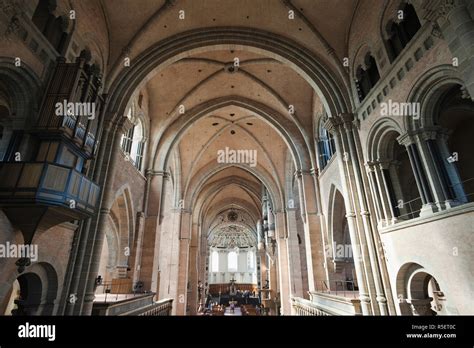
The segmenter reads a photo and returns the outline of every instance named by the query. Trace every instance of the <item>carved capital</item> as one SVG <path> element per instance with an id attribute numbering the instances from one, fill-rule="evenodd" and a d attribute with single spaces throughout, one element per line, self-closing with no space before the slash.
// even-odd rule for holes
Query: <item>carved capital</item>
<path id="1" fill-rule="evenodd" d="M 341 118 L 336 116 L 337 117 L 329 117 L 324 123 L 324 128 L 329 132 L 333 134 L 337 131 L 337 130 L 343 123 Z"/>
<path id="2" fill-rule="evenodd" d="M 368 161 L 364 163 L 364 165 L 366 169 L 367 173 L 375 172 L 375 166 L 376 162 L 370 161 Z"/>
<path id="3" fill-rule="evenodd" d="M 153 177 L 154 176 L 161 176 L 165 179 L 169 178 L 170 177 L 170 173 L 165 171 L 156 171 L 152 169 L 147 169 L 146 172 L 146 177 L 149 178 Z"/>
<path id="4" fill-rule="evenodd" d="M 412 134 L 406 133 L 397 137 L 397 140 L 400 145 L 407 146 L 411 145 L 415 143 L 415 140 Z"/>

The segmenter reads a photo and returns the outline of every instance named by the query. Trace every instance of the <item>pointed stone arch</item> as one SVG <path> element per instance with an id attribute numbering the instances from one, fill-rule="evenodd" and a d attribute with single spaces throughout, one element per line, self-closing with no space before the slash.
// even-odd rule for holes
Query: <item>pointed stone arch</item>
<path id="1" fill-rule="evenodd" d="M 158 67 L 168 65 L 194 52 L 201 52 L 205 50 L 215 50 L 225 48 L 231 45 L 242 47 L 250 51 L 262 53 L 290 66 L 302 76 L 313 88 L 317 92 L 330 116 L 348 112 L 350 108 L 350 98 L 341 81 L 336 80 L 337 73 L 330 74 L 331 68 L 325 64 L 306 48 L 291 40 L 266 31 L 252 28 L 220 27 L 218 28 L 206 28 L 188 31 L 172 36 L 157 43 L 140 54 L 136 57 L 132 66 L 121 71 L 112 82 L 109 89 L 110 100 L 109 109 L 114 114 L 122 115 L 126 104 L 137 87 L 143 82 L 148 80 L 149 75 Z"/>

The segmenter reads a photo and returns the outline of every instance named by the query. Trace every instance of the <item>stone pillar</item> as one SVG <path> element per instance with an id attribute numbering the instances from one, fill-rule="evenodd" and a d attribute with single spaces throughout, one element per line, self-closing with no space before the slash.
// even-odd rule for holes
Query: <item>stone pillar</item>
<path id="1" fill-rule="evenodd" d="M 376 216 L 378 222 L 378 226 L 383 227 L 383 221 L 385 221 L 385 215 L 382 209 L 382 199 L 378 181 L 375 172 L 375 164 L 372 162 L 366 162 L 365 164 L 369 185 L 370 190 L 371 190 L 375 208 Z"/>
<path id="2" fill-rule="evenodd" d="M 105 226 L 113 201 L 113 180 L 120 152 L 120 136 L 121 124 L 116 122 L 110 122 L 104 131 L 103 144 L 100 150 L 97 168 L 92 179 L 101 184 L 101 200 L 99 214 L 92 218 L 84 225 L 78 247 L 78 257 L 74 266 L 74 273 L 69 291 L 68 300 L 70 295 L 74 295 L 77 300 L 73 302 L 68 301 L 65 310 L 65 314 L 72 315 L 91 315 L 95 290 L 95 280 L 97 276 L 103 244 L 105 236 Z"/>
<path id="3" fill-rule="evenodd" d="M 379 198 L 382 208 L 381 212 L 383 217 L 382 220 L 382 226 L 392 225 L 396 220 L 393 205 L 388 187 L 389 187 L 385 176 L 384 170 L 387 170 L 388 163 L 377 162 L 373 162 L 373 170 L 375 182 L 376 187 L 379 194 L 378 198 Z"/>
<path id="4" fill-rule="evenodd" d="M 436 211 L 436 207 L 433 203 L 433 198 L 432 194 L 427 178 L 427 176 L 420 159 L 420 155 L 414 138 L 410 134 L 406 133 L 406 134 L 399 136 L 397 139 L 400 144 L 405 146 L 407 151 L 416 182 L 420 194 L 420 198 L 422 202 L 422 207 L 420 212 L 420 216 L 425 216 L 430 214 Z"/>
<path id="5" fill-rule="evenodd" d="M 180 274 L 180 270 L 183 260 L 181 253 L 183 248 L 185 248 L 187 240 L 182 241 L 181 237 L 181 226 L 182 220 L 181 216 L 182 210 L 170 204 L 166 204 L 167 210 L 162 213 L 165 217 L 161 223 L 159 233 L 160 233 L 158 257 L 157 268 L 157 272 L 159 271 L 158 293 L 160 299 L 173 298 L 173 314 L 179 313 L 181 316 L 184 312 L 186 300 L 186 283 L 184 286 L 184 292 L 179 278 Z M 184 268 L 185 272 L 184 277 L 187 278 L 187 263 Z M 178 306 L 180 310 L 178 313 Z"/>
<path id="6" fill-rule="evenodd" d="M 179 253 L 177 272 L 177 288 L 176 315 L 186 315 L 186 308 L 188 292 L 188 289 L 191 285 L 188 278 L 188 272 L 191 236 L 191 212 L 187 210 L 181 210 L 180 218 L 179 239 Z"/>
<path id="7" fill-rule="evenodd" d="M 281 315 L 291 315 L 290 280 L 293 278 L 291 274 L 294 272 L 290 269 L 289 260 L 288 235 L 285 220 L 285 213 L 279 210 L 276 214 L 276 225 L 278 253 L 279 275 L 281 307 Z"/>
<path id="8" fill-rule="evenodd" d="M 394 160 L 388 163 L 387 174 L 387 180 L 390 180 L 392 191 L 388 194 L 393 195 L 394 199 L 392 206 L 394 210 L 398 210 L 397 221 L 411 214 L 411 211 L 408 209 L 409 205 L 403 203 L 405 199 L 401 185 L 400 180 L 398 180 L 398 175 L 399 171 L 398 168 L 402 163 L 398 161 Z M 398 197 L 398 201 L 395 201 Z"/>
<path id="9" fill-rule="evenodd" d="M 190 242 L 189 255 L 189 263 L 188 267 L 189 271 L 189 279 L 190 291 L 188 291 L 189 296 L 187 302 L 191 315 L 196 315 L 199 307 L 199 292 L 198 285 L 200 280 L 204 287 L 205 280 L 199 276 L 199 263 L 198 259 L 199 251 L 199 240 L 198 242 L 199 233 L 198 224 L 194 222 L 192 224 L 192 234 Z M 204 296 L 204 291 L 202 291 L 201 296 Z"/>
<path id="10" fill-rule="evenodd" d="M 289 262 L 291 278 L 290 284 L 291 286 L 290 291 L 291 297 L 304 297 L 305 295 L 303 292 L 303 282 L 301 265 L 301 261 L 300 248 L 297 233 L 298 235 L 296 220 L 296 209 L 292 208 L 287 208 L 286 216 L 287 220 L 288 238 L 288 250 Z"/>
<path id="11" fill-rule="evenodd" d="M 295 174 L 298 181 L 298 185 L 302 218 L 304 225 L 306 253 L 306 257 L 308 270 L 309 291 L 315 291 L 319 282 L 327 281 L 327 275 L 324 266 L 325 262 L 324 255 L 324 248 L 321 228 L 320 215 L 317 202 L 317 193 L 315 189 L 314 177 L 315 171 L 310 172 L 298 171 Z"/>
<path id="12" fill-rule="evenodd" d="M 142 212 L 137 213 L 136 233 L 137 237 L 135 239 L 134 243 L 130 257 L 130 266 L 132 273 L 133 284 L 134 286 L 140 279 L 141 261 L 141 256 L 143 245 L 143 239 L 145 223 L 145 214 Z"/>
<path id="13" fill-rule="evenodd" d="M 326 124 L 326 129 L 333 133 L 335 138 L 342 178 L 344 184 L 346 213 L 353 250 L 354 260 L 363 314 L 388 314 L 387 302 L 385 293 L 389 287 L 388 278 L 382 278 L 386 275 L 381 274 L 379 266 L 385 267 L 384 259 L 380 256 L 376 247 L 380 242 L 377 232 L 374 228 L 368 208 L 367 193 L 365 189 L 368 185 L 367 179 L 363 177 L 359 158 L 360 144 L 354 130 L 352 114 L 343 114 L 339 116 L 329 118 Z"/>
<path id="14" fill-rule="evenodd" d="M 169 173 L 165 172 L 148 170 L 146 173 L 147 181 L 145 196 L 145 217 L 143 238 L 141 250 L 140 275 L 140 279 L 144 284 L 144 289 L 159 293 L 159 250 L 161 234 L 160 231 L 160 215 L 163 208 L 162 201 L 166 188 L 166 182 L 169 178 Z"/>
<path id="15" fill-rule="evenodd" d="M 272 290 L 272 294 L 273 298 L 275 298 L 277 294 L 279 288 L 278 284 L 279 284 L 278 278 L 277 265 L 276 255 L 273 254 L 269 259 L 267 264 L 268 270 L 269 268 L 270 280 L 270 289 Z"/>
<path id="16" fill-rule="evenodd" d="M 416 139 L 419 150 L 423 168 L 425 168 L 427 172 L 427 178 L 433 198 L 433 203 L 436 204 L 437 210 L 441 210 L 446 208 L 446 202 L 450 199 L 440 171 L 435 158 L 436 154 L 435 151 L 437 151 L 433 146 L 436 137 L 437 129 L 419 129 L 416 135 Z"/>

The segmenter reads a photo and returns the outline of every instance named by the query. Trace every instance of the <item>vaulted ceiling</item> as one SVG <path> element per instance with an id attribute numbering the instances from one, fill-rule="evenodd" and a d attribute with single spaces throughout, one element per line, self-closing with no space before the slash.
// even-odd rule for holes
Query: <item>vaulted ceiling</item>
<path id="1" fill-rule="evenodd" d="M 187 111 L 203 105 L 212 105 L 224 100 L 229 101 L 195 120 L 191 126 L 180 129 L 179 140 L 171 149 L 173 160 L 170 169 L 178 179 L 181 196 L 204 202 L 200 212 L 203 224 L 208 228 L 210 245 L 255 244 L 251 228 L 234 224 L 216 227 L 216 221 L 233 210 L 250 217 L 254 227 L 261 213 L 261 194 L 263 186 L 282 199 L 289 168 L 288 163 L 295 159 L 281 130 L 277 130 L 259 110 L 258 104 L 288 120 L 300 131 L 311 152 L 314 148 L 313 129 L 316 116 L 323 112 L 323 103 L 305 78 L 291 66 L 271 53 L 259 51 L 246 46 L 224 45 L 193 50 L 173 62 L 158 66 L 143 82 L 136 92 L 146 96 L 150 127 L 149 158 L 155 158 L 161 133 L 174 117 L 188 117 Z M 122 60 L 124 56 L 131 58 L 131 64 L 150 47 L 169 37 L 189 30 L 224 27 L 249 28 L 272 33 L 277 37 L 285 37 L 306 48 L 339 81 L 346 79 L 340 68 L 342 60 L 347 54 L 348 33 L 359 1 L 331 0 L 284 0 L 220 0 L 198 1 L 193 0 L 159 1 L 100 0 L 108 27 L 109 45 L 108 52 L 109 82 L 122 71 Z M 255 167 L 245 163 L 218 163 L 218 152 L 226 149 L 256 151 L 257 160 Z M 289 19 L 289 10 L 294 11 L 295 19 Z M 237 232 L 241 234 L 241 238 L 234 237 Z"/>

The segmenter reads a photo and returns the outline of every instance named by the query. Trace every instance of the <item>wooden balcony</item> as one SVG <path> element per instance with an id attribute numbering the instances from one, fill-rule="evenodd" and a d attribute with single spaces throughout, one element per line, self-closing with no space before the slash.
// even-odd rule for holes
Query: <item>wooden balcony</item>
<path id="1" fill-rule="evenodd" d="M 54 163 L 42 162 L 6 162 L 0 164 L 0 206 L 13 224 L 22 230 L 26 243 L 30 243 L 35 232 L 47 229 L 57 224 L 69 221 L 85 219 L 94 215 L 97 209 L 100 187 L 81 173 L 70 167 Z"/>

